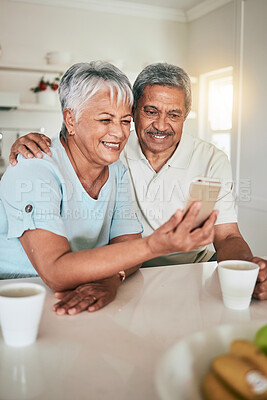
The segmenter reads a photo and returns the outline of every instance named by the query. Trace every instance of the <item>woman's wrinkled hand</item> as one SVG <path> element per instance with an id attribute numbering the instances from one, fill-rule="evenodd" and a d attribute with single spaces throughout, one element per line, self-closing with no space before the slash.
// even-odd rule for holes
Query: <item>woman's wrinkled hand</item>
<path id="1" fill-rule="evenodd" d="M 92 312 L 96 311 L 102 308 L 107 305 L 115 299 L 117 291 L 117 289 L 121 282 L 119 276 L 115 276 L 97 281 L 84 284 L 79 286 L 73 290 L 62 292 L 56 292 L 55 295 L 60 301 L 53 306 L 53 310 L 60 316 L 66 314 L 70 315 L 74 315 L 79 313 L 85 310 Z"/>
<path id="2" fill-rule="evenodd" d="M 157 253 L 162 254 L 177 252 L 188 252 L 198 247 L 206 245 L 213 242 L 214 238 L 214 226 L 219 211 L 213 210 L 209 217 L 201 227 L 193 229 L 196 218 L 201 208 L 201 202 L 194 202 L 184 217 L 183 210 L 177 210 L 175 214 L 164 224 L 156 230 L 147 238 L 149 246 L 152 252 L 157 255 Z"/>
<path id="3" fill-rule="evenodd" d="M 10 164 L 14 166 L 17 164 L 17 158 L 16 160 L 18 154 L 22 154 L 26 158 L 31 158 L 35 157 L 38 158 L 42 158 L 42 151 L 50 156 L 51 156 L 51 152 L 49 148 L 51 144 L 51 139 L 44 134 L 36 133 L 29 133 L 29 134 L 22 136 L 15 141 L 12 146 L 10 151 L 9 160 Z"/>

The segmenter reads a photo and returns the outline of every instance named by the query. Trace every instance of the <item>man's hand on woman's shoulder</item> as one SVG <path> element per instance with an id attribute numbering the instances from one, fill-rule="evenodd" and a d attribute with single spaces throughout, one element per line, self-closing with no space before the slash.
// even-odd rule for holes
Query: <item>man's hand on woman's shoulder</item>
<path id="1" fill-rule="evenodd" d="M 38 158 L 42 158 L 42 151 L 50 156 L 51 156 L 51 152 L 49 148 L 51 144 L 51 139 L 47 136 L 43 134 L 37 133 L 29 133 L 29 134 L 22 136 L 15 141 L 12 146 L 10 151 L 9 160 L 10 164 L 14 166 L 17 164 L 17 155 L 22 154 L 26 158 L 31 158 L 35 157 Z"/>

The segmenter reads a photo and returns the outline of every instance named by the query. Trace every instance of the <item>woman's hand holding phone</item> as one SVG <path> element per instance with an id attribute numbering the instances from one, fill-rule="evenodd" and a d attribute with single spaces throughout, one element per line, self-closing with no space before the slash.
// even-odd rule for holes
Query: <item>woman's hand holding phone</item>
<path id="1" fill-rule="evenodd" d="M 149 247 L 154 255 L 154 257 L 160 256 L 168 253 L 183 252 L 187 252 L 201 246 L 204 246 L 213 242 L 214 236 L 214 227 L 217 217 L 218 211 L 214 211 L 213 210 L 201 228 L 194 229 L 196 219 L 201 209 L 201 202 L 197 202 L 192 203 L 185 216 L 183 211 L 178 209 L 174 215 L 151 235 L 147 237 Z"/>
<path id="2" fill-rule="evenodd" d="M 201 227 L 204 222 L 209 216 L 214 208 L 216 202 L 221 188 L 221 183 L 219 180 L 205 177 L 201 177 L 195 179 L 190 186 L 188 198 L 184 210 L 184 216 L 188 211 L 188 210 L 192 204 L 196 201 L 201 201 L 201 207 L 200 211 L 195 220 L 193 228 Z"/>

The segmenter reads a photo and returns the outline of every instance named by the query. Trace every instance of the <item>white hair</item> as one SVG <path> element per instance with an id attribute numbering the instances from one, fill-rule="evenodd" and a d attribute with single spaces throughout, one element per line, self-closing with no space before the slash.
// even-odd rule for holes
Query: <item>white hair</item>
<path id="1" fill-rule="evenodd" d="M 62 114 L 65 109 L 71 109 L 77 118 L 86 105 L 89 99 L 104 87 L 108 87 L 110 91 L 111 101 L 116 93 L 117 97 L 117 103 L 127 103 L 132 110 L 133 102 L 133 97 L 131 85 L 126 75 L 113 65 L 109 63 L 100 61 L 93 61 L 89 63 L 79 63 L 75 64 L 68 69 L 62 77 L 59 86 L 59 97 L 61 104 Z M 67 131 L 64 121 L 60 133 L 66 141 L 67 137 Z"/>
<path id="2" fill-rule="evenodd" d="M 185 96 L 185 100 L 186 116 L 187 116 L 190 110 L 191 106 L 191 82 L 189 77 L 187 73 L 181 68 L 177 66 L 171 64 L 165 63 L 157 63 L 149 65 L 142 70 L 136 79 L 133 86 L 134 104 L 134 110 L 136 110 L 138 101 L 142 96 L 146 86 L 158 85 L 165 86 L 175 87 L 179 88 L 183 90 Z"/>

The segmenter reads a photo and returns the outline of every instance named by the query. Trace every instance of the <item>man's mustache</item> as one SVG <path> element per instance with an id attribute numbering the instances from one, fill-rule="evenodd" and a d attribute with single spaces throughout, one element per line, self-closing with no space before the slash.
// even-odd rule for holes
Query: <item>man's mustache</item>
<path id="1" fill-rule="evenodd" d="M 158 129 L 150 130 L 152 129 L 147 129 L 144 131 L 148 134 L 154 135 L 165 136 L 172 136 L 175 134 L 172 132 L 164 131 L 156 130 Z"/>

